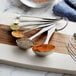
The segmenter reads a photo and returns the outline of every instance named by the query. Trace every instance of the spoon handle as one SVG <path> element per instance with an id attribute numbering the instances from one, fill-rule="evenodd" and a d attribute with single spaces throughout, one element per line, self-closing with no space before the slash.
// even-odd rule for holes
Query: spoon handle
<path id="1" fill-rule="evenodd" d="M 28 18 L 35 19 L 47 20 L 55 20 L 55 21 L 63 19 L 63 17 L 55 18 L 53 19 L 49 18 L 37 17 L 33 16 L 29 16 L 21 15 L 20 18 L 22 17 L 26 19 Z"/>
<path id="2" fill-rule="evenodd" d="M 55 25 L 51 25 L 53 26 L 49 26 L 44 28 L 37 33 L 28 39 L 30 39 L 31 40 L 35 38 L 36 37 L 49 29 L 53 29 L 51 28 L 55 27 Z"/>
<path id="3" fill-rule="evenodd" d="M 33 30 L 36 29 L 48 26 L 51 26 L 55 23 L 49 23 L 49 24 L 37 26 L 25 31 L 22 33 L 25 33 Z"/>
<path id="4" fill-rule="evenodd" d="M 54 27 L 48 30 L 48 32 L 47 37 L 44 43 L 44 44 L 48 44 L 48 43 L 50 39 L 50 38 L 55 31 L 56 27 Z"/>
<path id="5" fill-rule="evenodd" d="M 38 23 L 34 23 L 30 22 L 32 23 L 28 22 L 30 23 L 25 22 L 27 23 L 22 23 L 18 24 L 21 26 L 19 27 L 25 27 L 30 26 L 28 27 L 33 26 L 35 26 L 33 27 L 38 26 L 47 24 L 54 23 L 52 22 L 48 22 Z"/>
<path id="6" fill-rule="evenodd" d="M 56 22 L 53 20 L 22 20 L 19 22 Z"/>

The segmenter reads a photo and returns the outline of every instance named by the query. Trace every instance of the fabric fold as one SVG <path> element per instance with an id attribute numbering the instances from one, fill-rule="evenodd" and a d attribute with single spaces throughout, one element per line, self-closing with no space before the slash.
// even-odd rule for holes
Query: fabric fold
<path id="1" fill-rule="evenodd" d="M 76 10 L 72 8 L 63 0 L 58 3 L 59 4 L 54 5 L 53 10 L 54 14 L 58 16 L 65 17 L 67 17 L 69 20 L 74 21 L 76 22 Z"/>
<path id="2" fill-rule="evenodd" d="M 76 10 L 76 0 L 64 0 L 68 5 Z"/>

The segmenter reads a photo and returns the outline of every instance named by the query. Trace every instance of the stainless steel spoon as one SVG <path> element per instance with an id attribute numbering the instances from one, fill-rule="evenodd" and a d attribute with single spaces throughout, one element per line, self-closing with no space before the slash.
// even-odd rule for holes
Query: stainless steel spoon
<path id="1" fill-rule="evenodd" d="M 44 44 L 39 45 L 35 45 L 33 46 L 32 50 L 34 51 L 36 55 L 41 56 L 43 57 L 48 55 L 52 53 L 54 50 L 52 49 L 53 50 L 50 49 L 46 52 L 45 53 L 43 49 L 41 53 L 39 49 L 35 49 L 35 51 L 33 48 L 36 47 L 40 46 L 40 48 L 44 48 L 42 47 L 45 46 L 45 50 L 48 50 L 46 49 L 52 47 L 56 48 L 54 47 L 56 46 L 48 44 L 50 39 L 52 35 L 55 31 L 56 27 L 52 27 L 54 28 L 48 30 L 48 32 L 46 40 L 45 40 Z M 48 46 L 49 47 L 47 47 L 47 46 Z"/>

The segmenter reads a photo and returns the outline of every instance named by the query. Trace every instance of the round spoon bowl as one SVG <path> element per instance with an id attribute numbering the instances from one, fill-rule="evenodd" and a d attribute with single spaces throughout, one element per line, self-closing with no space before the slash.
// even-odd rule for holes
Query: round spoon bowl
<path id="1" fill-rule="evenodd" d="M 20 38 L 22 39 L 17 39 L 16 42 L 18 47 L 24 50 L 25 50 L 33 46 L 34 45 L 33 41 L 26 38 Z"/>
<path id="2" fill-rule="evenodd" d="M 23 38 L 24 37 L 24 33 L 20 31 L 12 31 L 12 33 L 11 33 L 13 37 L 18 38 Z"/>
<path id="3" fill-rule="evenodd" d="M 52 45 L 49 45 L 50 44 L 34 45 L 32 49 L 37 56 L 41 56 L 41 57 L 47 56 L 51 54 L 54 52 L 54 48 L 56 47 Z M 45 48 L 44 48 L 45 50 L 40 50 L 43 49 L 43 47 L 42 46 L 45 46 Z M 48 48 L 49 48 L 49 49 Z M 48 49 L 48 50 L 47 50 Z"/>

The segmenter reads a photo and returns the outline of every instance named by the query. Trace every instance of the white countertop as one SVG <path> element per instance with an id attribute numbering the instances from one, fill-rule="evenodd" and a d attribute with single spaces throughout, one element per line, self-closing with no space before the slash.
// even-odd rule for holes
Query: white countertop
<path id="1" fill-rule="evenodd" d="M 31 15 L 38 16 L 47 17 L 51 17 L 50 12 L 51 14 L 51 11 L 50 6 L 49 6 L 45 8 L 37 9 L 33 9 L 23 5 L 23 4 L 18 1 L 20 0 L 0 0 L 0 13 L 13 13 L 20 14 Z M 33 70 L 24 68 L 14 67 L 16 66 L 11 66 L 3 64 L 0 64 L 0 76 L 76 76 L 76 75 L 61 74 L 48 72 Z"/>

